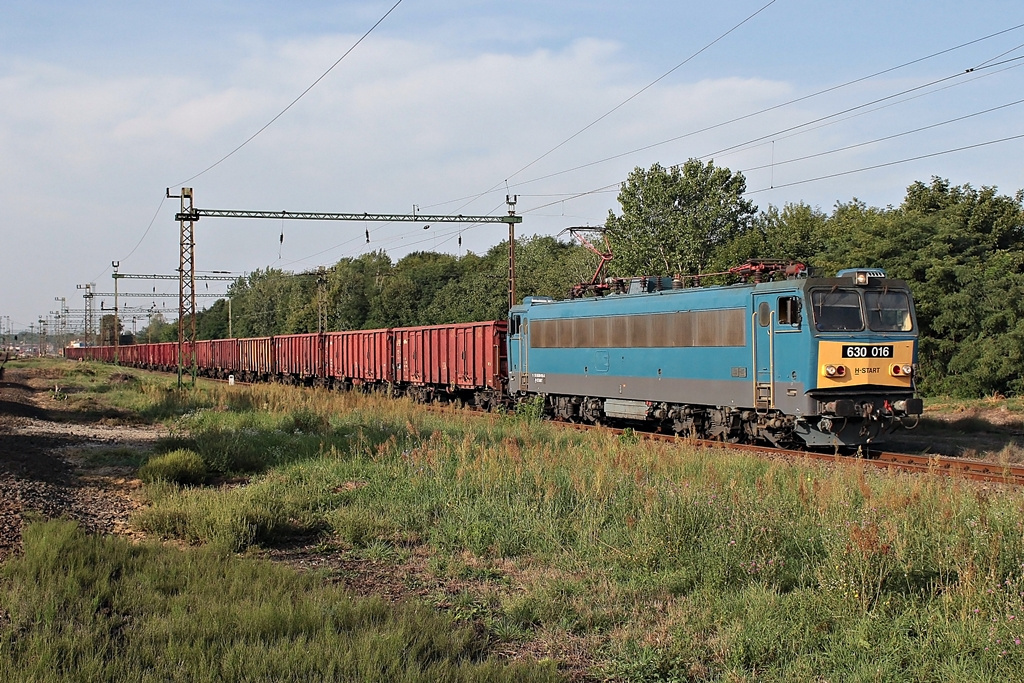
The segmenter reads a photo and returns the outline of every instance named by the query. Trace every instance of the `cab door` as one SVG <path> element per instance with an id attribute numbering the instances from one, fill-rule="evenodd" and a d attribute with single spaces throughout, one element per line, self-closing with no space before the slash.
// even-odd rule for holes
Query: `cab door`
<path id="1" fill-rule="evenodd" d="M 528 388 L 527 362 L 528 334 L 526 317 L 520 313 L 512 313 L 509 320 L 508 333 L 508 363 L 509 393 L 525 392 Z"/>
<path id="2" fill-rule="evenodd" d="M 767 410 L 774 407 L 775 402 L 774 363 L 775 330 L 777 317 L 777 294 L 765 295 L 754 295 L 754 310 L 752 316 L 753 364 L 753 399 L 755 408 Z"/>

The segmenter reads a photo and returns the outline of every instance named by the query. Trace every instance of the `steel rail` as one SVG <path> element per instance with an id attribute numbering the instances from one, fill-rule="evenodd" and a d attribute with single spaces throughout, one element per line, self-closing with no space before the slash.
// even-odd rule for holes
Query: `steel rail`
<path id="1" fill-rule="evenodd" d="M 920 455 L 880 451 L 870 452 L 864 457 L 814 451 L 783 449 L 753 445 L 694 439 L 663 434 L 636 432 L 640 436 L 658 440 L 678 441 L 702 448 L 713 448 L 734 450 L 790 459 L 807 459 L 837 463 L 860 463 L 881 469 L 959 477 L 979 481 L 993 482 L 1017 486 L 1024 486 L 1024 466 L 975 459 L 936 455 Z"/>

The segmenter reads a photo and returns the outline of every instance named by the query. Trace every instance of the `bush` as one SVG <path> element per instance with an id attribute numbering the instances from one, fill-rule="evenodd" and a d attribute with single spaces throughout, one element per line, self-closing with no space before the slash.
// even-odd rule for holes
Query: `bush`
<path id="1" fill-rule="evenodd" d="M 331 430 L 330 420 L 327 414 L 307 408 L 301 408 L 292 412 L 290 416 L 291 420 L 291 428 L 289 431 L 307 434 L 329 434 Z"/>
<path id="2" fill-rule="evenodd" d="M 194 451 L 187 449 L 178 449 L 163 455 L 152 458 L 139 469 L 139 476 L 145 483 L 152 483 L 158 481 L 172 482 L 184 485 L 198 485 L 205 481 L 207 474 L 207 468 L 201 457 Z"/>

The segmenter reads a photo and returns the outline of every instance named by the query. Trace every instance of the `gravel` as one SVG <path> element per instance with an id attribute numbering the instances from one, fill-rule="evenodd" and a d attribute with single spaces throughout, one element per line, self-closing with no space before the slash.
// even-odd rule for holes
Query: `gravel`
<path id="1" fill-rule="evenodd" d="M 130 533 L 129 518 L 139 504 L 133 495 L 139 486 L 134 467 L 109 463 L 101 454 L 118 449 L 128 449 L 143 452 L 151 449 L 156 439 L 163 435 L 158 427 L 96 424 L 65 410 L 59 401 L 54 400 L 50 380 L 39 376 L 31 369 L 13 369 L 8 367 L 0 387 L 0 561 L 20 549 L 22 528 L 27 518 L 71 518 L 93 533 Z"/>

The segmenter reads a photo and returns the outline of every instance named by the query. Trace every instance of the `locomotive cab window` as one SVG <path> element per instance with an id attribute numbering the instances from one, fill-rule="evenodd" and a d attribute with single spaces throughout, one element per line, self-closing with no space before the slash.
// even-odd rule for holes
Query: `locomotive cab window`
<path id="1" fill-rule="evenodd" d="M 513 315 L 511 319 L 511 323 L 509 327 L 508 334 L 511 336 L 515 336 L 520 333 L 521 321 L 521 316 L 517 315 Z"/>
<path id="2" fill-rule="evenodd" d="M 887 331 L 900 332 L 910 331 L 913 325 L 908 294 L 904 291 L 866 291 L 864 294 L 868 317 L 868 324 L 871 330 L 883 332 Z"/>
<path id="3" fill-rule="evenodd" d="M 857 290 L 836 288 L 828 290 L 815 290 L 811 293 L 813 313 L 817 330 L 834 332 L 849 331 L 860 331 L 864 329 L 860 295 Z"/>
<path id="4" fill-rule="evenodd" d="M 790 325 L 795 327 L 800 325 L 801 321 L 800 312 L 800 299 L 797 297 L 780 297 L 778 301 L 778 317 L 780 325 Z"/>

